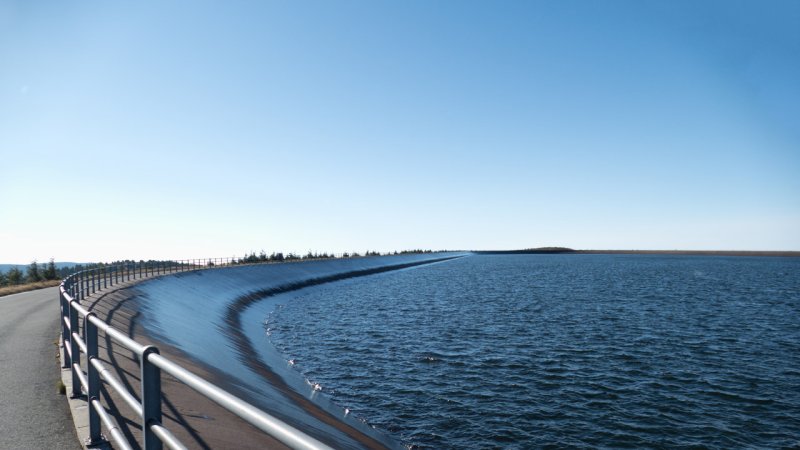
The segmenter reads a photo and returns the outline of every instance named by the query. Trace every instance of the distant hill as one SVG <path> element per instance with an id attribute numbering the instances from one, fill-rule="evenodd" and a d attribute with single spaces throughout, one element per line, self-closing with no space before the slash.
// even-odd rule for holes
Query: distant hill
<path id="1" fill-rule="evenodd" d="M 515 250 L 499 250 L 481 251 L 477 251 L 474 253 L 483 254 L 550 254 L 573 253 L 577 251 L 569 248 L 561 247 L 541 247 L 539 248 L 535 248 Z"/>
<path id="2" fill-rule="evenodd" d="M 29 264 L 0 264 L 0 272 L 8 272 L 11 268 L 16 267 L 24 272 L 26 270 Z M 56 268 L 61 269 L 65 267 L 71 267 L 80 264 L 85 264 L 87 263 L 65 262 L 55 262 Z M 40 265 L 46 265 L 49 261 L 39 262 Z"/>
<path id="3" fill-rule="evenodd" d="M 512 250 L 503 250 L 475 251 L 475 253 L 482 254 L 563 254 L 567 253 L 578 254 L 622 254 L 645 255 L 674 255 L 717 256 L 761 256 L 784 257 L 800 257 L 800 252 L 796 251 L 746 251 L 730 250 L 726 251 L 714 250 L 701 251 L 695 250 L 578 250 L 562 247 L 544 247 L 538 248 Z"/>

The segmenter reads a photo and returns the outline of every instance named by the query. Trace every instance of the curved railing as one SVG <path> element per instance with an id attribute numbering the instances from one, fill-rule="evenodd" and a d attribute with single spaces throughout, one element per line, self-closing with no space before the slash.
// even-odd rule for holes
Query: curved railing
<path id="1" fill-rule="evenodd" d="M 100 401 L 100 384 L 105 381 L 140 418 L 144 437 L 142 447 L 146 450 L 161 449 L 164 444 L 173 449 L 187 448 L 162 424 L 161 387 L 161 371 L 165 372 L 274 438 L 295 449 L 330 449 L 325 444 L 263 411 L 160 355 L 157 347 L 138 343 L 99 318 L 81 304 L 82 300 L 100 290 L 134 280 L 173 273 L 229 266 L 240 262 L 234 258 L 213 258 L 209 259 L 134 263 L 104 266 L 75 273 L 64 279 L 59 288 L 62 335 L 64 349 L 63 368 L 72 370 L 72 396 L 86 395 L 88 405 L 89 435 L 86 441 L 88 445 L 96 445 L 104 441 L 101 432 L 101 422 L 109 432 L 114 443 L 122 450 L 132 449 L 113 417 Z M 100 359 L 98 353 L 98 334 L 101 330 L 107 337 L 135 353 L 139 359 L 141 371 L 140 401 L 116 378 Z M 81 365 L 81 354 L 86 354 L 86 372 Z"/>

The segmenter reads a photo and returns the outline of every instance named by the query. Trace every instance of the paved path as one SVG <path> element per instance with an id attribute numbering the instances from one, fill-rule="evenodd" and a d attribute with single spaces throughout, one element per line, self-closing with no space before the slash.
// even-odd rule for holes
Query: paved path
<path id="1" fill-rule="evenodd" d="M 56 382 L 61 378 L 57 356 L 58 348 L 54 343 L 59 336 L 57 287 L 40 290 L 0 297 L 0 449 L 64 449 L 75 450 L 81 448 L 75 430 L 65 397 L 56 393 Z"/>

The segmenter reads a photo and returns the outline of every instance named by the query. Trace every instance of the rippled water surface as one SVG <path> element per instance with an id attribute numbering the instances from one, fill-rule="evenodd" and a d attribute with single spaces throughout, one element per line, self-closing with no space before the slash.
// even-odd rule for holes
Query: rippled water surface
<path id="1" fill-rule="evenodd" d="M 338 404 L 407 445 L 429 448 L 632 447 L 779 447 L 800 446 L 800 258 L 787 258 L 573 255 L 477 255 L 437 264 L 334 283 L 303 292 L 267 317 L 270 340 L 295 368 Z"/>

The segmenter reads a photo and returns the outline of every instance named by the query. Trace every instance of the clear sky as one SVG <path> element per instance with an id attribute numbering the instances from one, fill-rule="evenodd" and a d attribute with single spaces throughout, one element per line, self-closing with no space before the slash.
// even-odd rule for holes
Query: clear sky
<path id="1" fill-rule="evenodd" d="M 455 249 L 506 249 L 557 245 L 589 249 L 713 249 L 800 250 L 800 1 L 450 1 L 168 2 L 4 1 L 0 2 L 0 262 L 63 261 L 229 256 L 251 251 L 381 251 L 410 248 Z"/>

